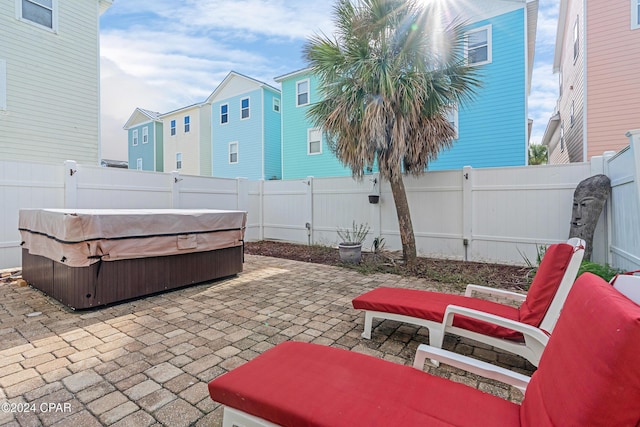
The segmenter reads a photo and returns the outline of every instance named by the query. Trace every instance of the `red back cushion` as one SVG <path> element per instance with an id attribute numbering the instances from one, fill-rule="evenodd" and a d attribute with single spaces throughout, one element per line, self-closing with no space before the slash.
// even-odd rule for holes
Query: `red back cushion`
<path id="1" fill-rule="evenodd" d="M 638 426 L 640 421 L 640 306 L 624 296 L 602 279 L 588 272 L 579 277 L 571 290 L 557 324 L 528 387 L 521 408 L 521 426 Z"/>
<path id="2" fill-rule="evenodd" d="M 557 291 L 574 252 L 574 248 L 571 245 L 564 243 L 550 245 L 546 251 L 527 294 L 526 299 L 520 307 L 520 311 L 519 318 L 520 322 L 539 327 Z"/>

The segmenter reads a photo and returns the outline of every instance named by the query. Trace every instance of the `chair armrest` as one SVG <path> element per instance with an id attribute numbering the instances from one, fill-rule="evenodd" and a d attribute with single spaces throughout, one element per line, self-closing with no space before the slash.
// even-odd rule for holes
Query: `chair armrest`
<path id="1" fill-rule="evenodd" d="M 425 362 L 427 358 L 449 365 L 486 378 L 499 381 L 517 388 L 524 393 L 531 378 L 524 375 L 498 366 L 469 357 L 431 346 L 425 344 L 421 344 L 416 351 L 413 367 L 417 369 L 423 370 Z"/>
<path id="2" fill-rule="evenodd" d="M 482 293 L 497 296 L 499 296 L 517 301 L 523 302 L 526 298 L 526 294 L 522 294 L 505 290 L 487 287 L 473 284 L 468 284 L 464 296 L 471 297 L 473 292 Z"/>
<path id="3" fill-rule="evenodd" d="M 454 316 L 457 314 L 483 321 L 507 328 L 521 333 L 525 336 L 525 341 L 532 339 L 538 342 L 544 347 L 548 343 L 549 336 L 539 328 L 520 322 L 481 311 L 459 306 L 451 305 L 447 306 L 443 320 L 443 329 L 446 333 L 447 328 L 452 327 Z"/>

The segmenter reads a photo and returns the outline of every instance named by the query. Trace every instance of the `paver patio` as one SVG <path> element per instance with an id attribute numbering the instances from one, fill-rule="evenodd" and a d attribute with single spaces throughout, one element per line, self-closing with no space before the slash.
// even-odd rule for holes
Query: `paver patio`
<path id="1" fill-rule="evenodd" d="M 353 297 L 381 285 L 447 291 L 453 288 L 423 280 L 385 274 L 363 275 L 347 269 L 273 258 L 246 255 L 243 273 L 238 276 L 96 310 L 73 312 L 33 288 L 0 283 L 0 426 L 55 426 L 82 425 L 146 426 L 153 425 L 182 426 L 221 426 L 222 408 L 208 397 L 207 384 L 210 380 L 238 366 L 286 339 L 304 341 L 348 349 L 410 366 L 417 345 L 428 341 L 428 330 L 390 321 L 374 323 L 372 341 L 361 338 L 363 315 L 350 306 Z M 521 358 L 472 341 L 446 336 L 445 347 L 530 374 L 533 367 Z M 428 368 L 430 372 L 464 383 L 504 398 L 520 401 L 521 392 L 497 382 L 488 380 L 442 365 Z"/>

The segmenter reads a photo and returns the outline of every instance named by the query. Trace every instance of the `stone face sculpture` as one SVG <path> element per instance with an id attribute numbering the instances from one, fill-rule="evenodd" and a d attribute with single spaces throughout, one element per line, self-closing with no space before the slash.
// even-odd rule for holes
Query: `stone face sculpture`
<path id="1" fill-rule="evenodd" d="M 610 179 L 605 175 L 600 174 L 588 178 L 580 182 L 576 188 L 574 193 L 571 225 L 569 237 L 578 237 L 586 241 L 584 260 L 590 260 L 593 247 L 593 238 L 595 229 L 605 203 L 610 195 L 611 189 Z"/>

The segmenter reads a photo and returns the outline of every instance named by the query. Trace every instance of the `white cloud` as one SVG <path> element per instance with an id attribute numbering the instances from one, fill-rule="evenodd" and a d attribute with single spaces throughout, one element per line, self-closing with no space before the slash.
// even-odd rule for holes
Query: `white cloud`
<path id="1" fill-rule="evenodd" d="M 136 107 L 165 112 L 204 100 L 230 71 L 237 71 L 274 85 L 273 77 L 293 70 L 290 65 L 277 61 L 273 52 L 256 50 L 257 43 L 270 43 L 277 55 L 291 56 L 291 52 L 281 52 L 290 48 L 292 39 L 301 41 L 315 30 L 323 27 L 330 30 L 330 2 L 320 1 L 304 2 L 277 0 L 248 0 L 229 2 L 210 0 L 159 1 L 133 0 L 115 2 L 107 12 L 110 25 L 104 25 L 101 34 L 102 139 L 103 157 L 126 160 L 126 133 L 121 128 Z M 299 58 L 299 51 L 293 54 Z"/>
<path id="2" fill-rule="evenodd" d="M 195 25 L 204 28 L 210 27 L 236 30 L 234 36 L 249 34 L 294 39 L 306 38 L 310 33 L 322 29 L 329 32 L 332 28 L 331 17 L 332 1 L 303 1 L 265 0 L 238 0 L 221 5 L 219 0 L 191 0 L 191 8 L 185 8 L 184 13 L 179 18 L 183 24 Z"/>
<path id="3" fill-rule="evenodd" d="M 558 77 L 553 72 L 553 58 L 555 47 L 555 40 L 557 24 L 557 15 L 559 7 L 559 0 L 541 0 L 538 16 L 536 43 L 536 53 L 533 72 L 531 92 L 528 99 L 529 117 L 534 121 L 530 142 L 535 143 L 541 142 L 547 124 L 555 109 L 558 93 Z"/>

